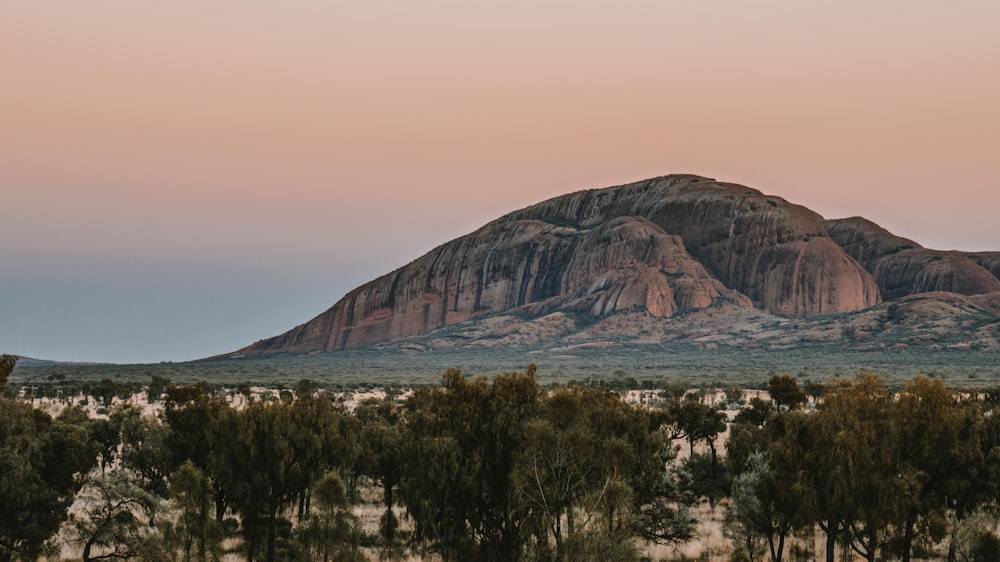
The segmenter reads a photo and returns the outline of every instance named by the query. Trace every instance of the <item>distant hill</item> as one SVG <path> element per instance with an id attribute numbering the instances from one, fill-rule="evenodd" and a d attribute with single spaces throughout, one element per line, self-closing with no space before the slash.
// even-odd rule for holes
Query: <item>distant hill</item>
<path id="1" fill-rule="evenodd" d="M 691 175 L 672 175 L 631 184 L 564 195 L 500 217 L 472 233 L 446 243 L 410 263 L 352 291 L 326 311 L 283 334 L 257 342 L 226 357 L 346 350 L 377 345 L 413 350 L 513 345 L 561 347 L 654 343 L 681 341 L 710 348 L 722 345 L 782 349 L 817 341 L 856 349 L 917 346 L 1000 350 L 1000 252 L 968 253 L 927 249 L 860 217 L 828 221 L 811 210 L 750 188 Z"/>
<path id="2" fill-rule="evenodd" d="M 49 360 L 21 356 L 17 356 L 18 360 L 16 365 L 19 367 L 31 367 L 54 366 L 69 366 L 92 365 L 101 365 L 101 363 L 83 362 L 73 362 Z"/>

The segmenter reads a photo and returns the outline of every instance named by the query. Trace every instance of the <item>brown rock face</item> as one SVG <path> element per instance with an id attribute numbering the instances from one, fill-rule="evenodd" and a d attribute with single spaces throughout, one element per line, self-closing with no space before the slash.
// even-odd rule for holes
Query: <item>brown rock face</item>
<path id="1" fill-rule="evenodd" d="M 295 352 L 354 348 L 421 333 L 481 316 L 512 311 L 534 316 L 564 309 L 599 317 L 621 311 L 639 311 L 652 317 L 669 317 L 681 311 L 703 309 L 723 302 L 756 307 L 787 317 L 806 317 L 860 310 L 881 302 L 879 291 L 871 275 L 828 236 L 822 217 L 807 209 L 745 187 L 692 176 L 668 176 L 624 186 L 568 194 L 504 216 L 473 233 L 440 246 L 406 266 L 354 290 L 321 315 L 277 337 L 258 342 L 239 353 Z"/>
<path id="2" fill-rule="evenodd" d="M 895 236 L 872 222 L 858 217 L 848 219 L 832 220 L 825 222 L 830 236 L 849 254 L 860 262 L 872 274 L 886 300 L 922 293 L 942 291 L 973 295 L 1000 291 L 1000 280 L 992 273 L 961 252 L 932 250 L 924 248 L 912 241 Z M 985 263 L 990 263 L 990 253 L 978 254 Z M 1000 265 L 1000 260 L 995 260 L 992 265 Z"/>
<path id="3" fill-rule="evenodd" d="M 963 255 L 989 271 L 996 277 L 1000 278 L 1000 252 L 966 252 Z"/>
<path id="4" fill-rule="evenodd" d="M 755 306 L 782 316 L 802 317 L 859 310 L 880 302 L 879 292 L 871 276 L 829 239 L 821 216 L 805 208 L 743 186 L 721 183 L 695 176 L 669 176 L 619 187 L 581 192 L 556 198 L 505 216 L 496 222 L 532 219 L 590 227 L 617 216 L 645 217 L 668 233 L 679 235 L 690 253 L 726 285 L 750 297 Z"/>
<path id="5" fill-rule="evenodd" d="M 474 233 L 443 245 L 408 265 L 354 290 L 317 318 L 278 337 L 256 343 L 245 353 L 348 349 L 416 334 L 489 314 L 523 308 L 525 313 L 539 315 L 558 309 L 584 311 L 596 317 L 622 311 L 640 310 L 654 316 L 669 317 L 680 311 L 708 307 L 720 300 L 750 305 L 746 297 L 725 287 L 687 253 L 682 242 L 648 221 L 637 217 L 618 217 L 589 230 L 531 220 L 517 220 L 493 223 Z"/>

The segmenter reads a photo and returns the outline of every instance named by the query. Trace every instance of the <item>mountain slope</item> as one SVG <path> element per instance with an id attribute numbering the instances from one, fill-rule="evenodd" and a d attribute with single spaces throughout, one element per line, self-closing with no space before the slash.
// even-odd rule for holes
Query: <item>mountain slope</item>
<path id="1" fill-rule="evenodd" d="M 884 299 L 888 300 L 915 294 L 940 291 L 971 295 L 995 292 L 1000 292 L 1000 278 L 962 252 L 942 251 L 927 249 L 910 240 L 895 236 L 872 222 L 859 217 L 846 219 L 826 221 L 826 227 L 833 239 L 870 272 L 878 285 Z M 981 253 L 978 258 L 990 266 L 989 256 Z"/>
<path id="2" fill-rule="evenodd" d="M 281 335 L 255 343 L 233 355 L 344 350 L 423 335 L 448 326 L 467 325 L 473 332 L 499 339 L 488 327 L 491 318 L 514 319 L 502 323 L 508 335 L 519 333 L 518 323 L 542 328 L 519 339 L 522 343 L 538 337 L 559 337 L 617 323 L 626 331 L 653 318 L 659 327 L 649 329 L 685 332 L 683 323 L 729 315 L 757 319 L 755 326 L 788 324 L 783 319 L 804 319 L 864 311 L 886 300 L 932 291 L 953 291 L 968 295 L 1000 293 L 1000 281 L 990 269 L 1000 264 L 999 253 L 965 254 L 927 250 L 861 219 L 826 221 L 813 211 L 750 188 L 689 175 L 673 175 L 611 188 L 570 193 L 503 216 L 470 234 L 441 245 L 413 262 L 354 290 L 317 317 Z M 727 321 L 708 329 L 725 332 Z M 996 301 L 986 297 L 976 310 Z"/>

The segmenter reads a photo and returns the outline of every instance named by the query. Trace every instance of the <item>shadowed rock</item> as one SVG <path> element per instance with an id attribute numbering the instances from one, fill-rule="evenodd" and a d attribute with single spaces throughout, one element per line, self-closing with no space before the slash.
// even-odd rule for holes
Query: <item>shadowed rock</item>
<path id="1" fill-rule="evenodd" d="M 995 277 L 1000 278 L 1000 252 L 965 252 L 964 256 L 991 272 Z"/>
<path id="2" fill-rule="evenodd" d="M 830 236 L 849 254 L 859 261 L 872 275 L 878 284 L 884 299 L 889 300 L 909 295 L 939 291 L 975 295 L 1000 291 L 1000 279 L 965 253 L 953 251 L 942 251 L 927 249 L 912 241 L 893 235 L 873 222 L 858 217 L 830 221 L 825 223 Z M 994 257 L 996 253 L 983 253 L 977 255 L 987 265 L 1000 266 L 1000 261 Z"/>

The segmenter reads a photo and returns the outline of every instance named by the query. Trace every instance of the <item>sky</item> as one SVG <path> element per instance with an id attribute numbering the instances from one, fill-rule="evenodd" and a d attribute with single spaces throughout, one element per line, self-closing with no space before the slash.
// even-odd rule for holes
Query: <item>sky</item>
<path id="1" fill-rule="evenodd" d="M 743 184 L 811 208 L 828 218 L 862 215 L 929 248 L 1000 251 L 1000 2 L 907 0 L 608 1 L 310 0 L 6 1 L 0 5 L 0 351 L 47 359 L 128 363 L 189 360 L 224 353 L 287 330 L 322 312 L 347 292 L 507 212 L 571 191 L 611 186 L 672 173 L 692 173 Z"/>

